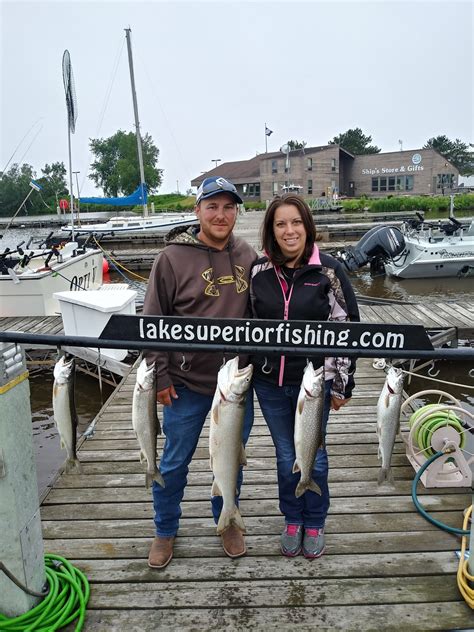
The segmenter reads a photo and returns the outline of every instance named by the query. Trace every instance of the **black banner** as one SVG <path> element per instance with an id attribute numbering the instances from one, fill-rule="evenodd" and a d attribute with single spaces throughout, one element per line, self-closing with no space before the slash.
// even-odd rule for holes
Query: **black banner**
<path id="1" fill-rule="evenodd" d="M 317 321 L 284 321 L 270 320 L 186 318 L 163 316 L 137 316 L 116 314 L 112 316 L 98 339 L 121 339 L 143 343 L 150 342 L 150 350 L 155 343 L 165 344 L 163 348 L 195 348 L 212 350 L 238 348 L 245 348 L 254 353 L 278 352 L 279 348 L 288 352 L 288 348 L 305 349 L 314 353 L 321 349 L 334 351 L 334 355 L 344 355 L 344 351 L 350 350 L 352 355 L 357 352 L 376 351 L 389 357 L 391 352 L 434 350 L 424 326 L 417 325 L 382 324 Z"/>

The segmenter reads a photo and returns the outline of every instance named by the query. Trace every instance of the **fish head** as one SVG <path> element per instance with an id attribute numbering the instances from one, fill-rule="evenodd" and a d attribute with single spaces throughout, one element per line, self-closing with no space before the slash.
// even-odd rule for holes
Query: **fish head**
<path id="1" fill-rule="evenodd" d="M 251 382 L 253 371 L 253 365 L 251 364 L 239 370 L 239 358 L 235 357 L 225 363 L 218 373 L 218 387 L 224 399 L 228 401 L 236 401 L 240 400 L 249 387 Z"/>
<path id="2" fill-rule="evenodd" d="M 403 391 L 404 375 L 403 370 L 392 366 L 388 370 L 386 378 L 386 383 L 389 393 L 394 394 L 399 394 Z"/>
<path id="3" fill-rule="evenodd" d="M 136 379 L 136 383 L 141 390 L 145 391 L 149 390 L 153 388 L 155 377 L 155 362 L 149 368 L 145 359 L 143 359 L 140 364 L 137 370 Z"/>
<path id="4" fill-rule="evenodd" d="M 56 362 L 53 373 L 56 382 L 64 384 L 68 382 L 75 368 L 75 358 L 73 357 L 69 360 L 66 359 L 66 356 L 61 356 L 59 360 Z"/>
<path id="5" fill-rule="evenodd" d="M 308 397 L 316 397 L 321 390 L 321 388 L 324 384 L 324 365 L 315 370 L 312 362 L 308 362 L 303 375 L 302 385 Z"/>

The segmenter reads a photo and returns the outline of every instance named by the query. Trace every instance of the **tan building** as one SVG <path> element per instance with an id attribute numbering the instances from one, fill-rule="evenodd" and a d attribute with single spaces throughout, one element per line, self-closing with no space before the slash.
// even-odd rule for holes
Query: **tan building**
<path id="1" fill-rule="evenodd" d="M 307 199 L 311 199 L 334 195 L 380 197 L 391 195 L 426 195 L 447 193 L 458 185 L 459 171 L 446 158 L 433 149 L 422 149 L 355 156 L 338 145 L 328 145 L 294 150 L 288 153 L 272 152 L 261 154 L 249 160 L 225 163 L 191 181 L 191 185 L 198 187 L 204 178 L 216 175 L 225 177 L 233 182 L 246 202 L 271 200 L 275 195 L 291 190 L 298 192 Z"/>

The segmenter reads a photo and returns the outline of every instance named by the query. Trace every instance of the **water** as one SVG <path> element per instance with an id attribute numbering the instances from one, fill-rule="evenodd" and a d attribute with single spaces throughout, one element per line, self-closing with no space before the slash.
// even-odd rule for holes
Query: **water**
<path id="1" fill-rule="evenodd" d="M 419 279 L 399 279 L 383 275 L 371 277 L 369 270 L 363 269 L 350 275 L 351 282 L 354 288 L 359 294 L 372 297 L 387 298 L 421 303 L 451 301 L 459 302 L 472 300 L 474 283 L 472 278 L 441 278 Z"/>
<path id="2" fill-rule="evenodd" d="M 66 458 L 66 451 L 60 448 L 60 442 L 58 433 L 54 423 L 52 404 L 52 393 L 54 380 L 53 373 L 53 364 L 49 367 L 33 368 L 30 372 L 31 409 L 33 428 L 33 438 L 36 455 L 39 494 L 43 493 L 53 480 L 56 473 Z M 79 433 L 83 432 L 94 418 L 102 406 L 102 402 L 98 380 L 76 370 L 76 383 L 75 394 Z M 107 400 L 113 390 L 111 386 L 103 383 L 103 401 Z"/>

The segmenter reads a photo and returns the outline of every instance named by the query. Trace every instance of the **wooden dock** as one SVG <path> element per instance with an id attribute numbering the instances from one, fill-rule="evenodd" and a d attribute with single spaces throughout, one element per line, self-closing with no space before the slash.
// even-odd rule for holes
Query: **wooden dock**
<path id="1" fill-rule="evenodd" d="M 209 501 L 211 482 L 208 452 L 208 427 L 204 428 L 191 468 L 182 508 L 183 514 L 173 562 L 162 571 L 148 569 L 147 558 L 154 531 L 151 492 L 145 489 L 143 467 L 138 460 L 138 447 L 131 425 L 131 404 L 135 375 L 133 369 L 98 414 L 96 435 L 81 445 L 79 455 L 83 465 L 83 474 L 62 474 L 41 503 L 45 550 L 64 555 L 87 574 L 92 586 L 85 629 L 89 631 L 220 630 L 394 630 L 401 631 L 472 629 L 473 614 L 458 593 L 455 577 L 459 539 L 432 526 L 416 512 L 409 492 L 414 473 L 405 455 L 403 443 L 397 440 L 393 461 L 396 483 L 377 487 L 378 466 L 375 409 L 385 373 L 374 370 L 369 360 L 360 360 L 356 376 L 357 387 L 350 404 L 330 417 L 327 440 L 330 464 L 331 508 L 327 523 L 327 549 L 323 557 L 313 561 L 284 558 L 279 551 L 279 534 L 284 524 L 278 508 L 274 447 L 259 409 L 247 448 L 248 465 L 245 469 L 241 508 L 247 528 L 248 556 L 234 561 L 224 555 L 213 524 Z M 471 501 L 466 489 L 421 490 L 419 494 L 426 509 L 438 519 L 453 526 L 462 527 L 462 512 Z"/>

